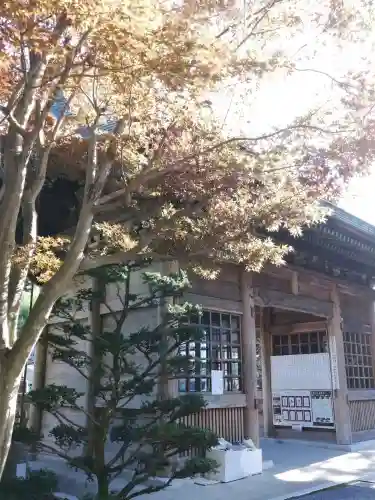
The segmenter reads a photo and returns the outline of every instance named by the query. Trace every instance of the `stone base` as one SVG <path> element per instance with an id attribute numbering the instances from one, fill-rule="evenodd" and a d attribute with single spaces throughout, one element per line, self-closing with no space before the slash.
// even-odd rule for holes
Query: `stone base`
<path id="1" fill-rule="evenodd" d="M 216 480 L 225 483 L 245 478 L 254 475 L 262 474 L 262 450 L 260 449 L 241 448 L 237 449 L 222 450 L 212 450 L 206 455 L 219 464 L 217 472 L 209 475 L 209 479 Z"/>

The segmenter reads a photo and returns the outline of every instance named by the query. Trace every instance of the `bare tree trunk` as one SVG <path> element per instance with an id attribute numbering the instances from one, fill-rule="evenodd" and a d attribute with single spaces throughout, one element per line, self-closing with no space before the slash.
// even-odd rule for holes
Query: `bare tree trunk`
<path id="1" fill-rule="evenodd" d="M 0 478 L 2 475 L 4 470 L 11 445 L 13 428 L 17 409 L 17 400 L 22 370 L 16 378 L 11 377 L 6 362 L 0 364 Z"/>
<path id="2" fill-rule="evenodd" d="M 22 371 L 32 350 L 36 345 L 44 328 L 48 322 L 51 312 L 56 301 L 65 293 L 84 258 L 84 250 L 90 235 L 93 218 L 92 207 L 101 191 L 108 174 L 109 162 L 101 173 L 100 182 L 96 181 L 95 186 L 98 192 L 92 199 L 90 195 L 93 183 L 89 182 L 96 165 L 92 165 L 88 170 L 86 182 L 86 201 L 82 208 L 74 237 L 69 251 L 63 264 L 59 270 L 43 288 L 36 301 L 15 343 L 8 350 L 9 338 L 9 328 L 7 334 L 8 342 L 1 346 L 3 354 L 0 363 L 0 479 L 4 470 L 11 443 L 11 437 L 15 419 L 18 390 Z M 5 324 L 8 329 L 8 315 L 4 314 L 5 323 L 1 323 L 2 317 L 1 287 L 2 283 L 0 281 L 0 333 L 2 333 L 1 327 Z"/>
<path id="3" fill-rule="evenodd" d="M 36 353 L 35 358 L 34 371 L 33 390 L 41 389 L 45 386 L 46 368 L 47 361 L 48 341 L 48 332 L 47 327 L 41 337 L 36 347 Z M 39 406 L 32 405 L 31 411 L 31 415 L 29 425 L 30 428 L 39 435 L 42 430 L 42 424 L 43 412 Z"/>
<path id="4" fill-rule="evenodd" d="M 100 500 L 106 500 L 110 498 L 109 493 L 109 483 L 108 478 L 106 473 L 102 473 L 104 474 L 98 476 L 97 478 L 98 484 L 98 490 L 97 499 Z"/>
<path id="5" fill-rule="evenodd" d="M 93 455 L 95 462 L 95 471 L 98 489 L 97 490 L 97 500 L 106 500 L 110 498 L 110 482 L 105 460 L 105 449 L 109 428 L 109 423 L 108 416 L 106 413 L 106 409 L 102 408 L 96 408 L 94 415 L 97 422 L 96 430 L 93 442 Z"/>

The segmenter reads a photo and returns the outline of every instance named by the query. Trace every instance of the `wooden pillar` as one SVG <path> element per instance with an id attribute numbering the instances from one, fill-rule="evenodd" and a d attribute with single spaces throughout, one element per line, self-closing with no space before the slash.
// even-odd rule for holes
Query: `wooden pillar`
<path id="1" fill-rule="evenodd" d="M 294 295 L 298 295 L 299 293 L 299 283 L 298 272 L 296 271 L 292 271 L 291 280 L 291 284 L 292 294 Z"/>
<path id="2" fill-rule="evenodd" d="M 162 399 L 166 399 L 178 396 L 178 381 L 175 379 L 171 379 L 168 374 L 166 374 L 162 365 L 160 368 L 160 375 L 158 387 L 158 396 Z M 179 266 L 177 261 L 163 261 L 160 266 L 160 271 L 163 276 L 166 276 L 178 272 Z M 158 325 L 163 321 L 163 317 L 169 304 L 174 304 L 174 298 L 167 298 L 158 306 Z"/>
<path id="3" fill-rule="evenodd" d="M 244 434 L 246 439 L 250 438 L 254 442 L 255 446 L 259 447 L 259 416 L 256 402 L 257 386 L 256 349 L 256 335 L 255 312 L 253 292 L 251 284 L 251 275 L 244 270 L 241 275 L 241 293 L 243 310 L 242 323 L 242 351 L 243 381 L 244 389 L 246 396 L 246 405 L 244 415 Z"/>
<path id="4" fill-rule="evenodd" d="M 33 390 L 41 389 L 45 386 L 47 363 L 48 342 L 47 333 L 47 327 L 42 334 L 36 346 L 34 370 L 33 385 Z M 29 427 L 39 434 L 42 432 L 42 428 L 43 412 L 39 406 L 31 405 Z"/>
<path id="5" fill-rule="evenodd" d="M 332 383 L 334 394 L 334 412 L 336 428 L 336 439 L 338 444 L 352 444 L 352 436 L 350 418 L 350 414 L 348 402 L 348 394 L 345 364 L 344 348 L 342 326 L 341 310 L 339 293 L 337 285 L 333 284 L 331 292 L 331 299 L 333 303 L 333 314 L 328 323 L 328 329 L 331 363 Z"/>
<path id="6" fill-rule="evenodd" d="M 88 346 L 88 352 L 91 362 L 89 369 L 87 384 L 86 403 L 86 409 L 88 414 L 86 418 L 86 424 L 88 431 L 88 442 L 85 452 L 89 457 L 93 452 L 95 427 L 92 420 L 95 415 L 96 409 L 96 394 L 98 385 L 100 382 L 100 375 L 98 371 L 101 361 L 95 345 L 95 339 L 101 335 L 102 328 L 101 305 L 105 299 L 106 289 L 101 279 L 94 277 L 92 279 L 92 290 L 93 296 L 90 303 L 89 319 L 91 334 L 91 340 Z"/>
<path id="7" fill-rule="evenodd" d="M 371 296 L 369 306 L 369 320 L 371 327 L 371 339 L 370 343 L 371 347 L 371 356 L 373 373 L 373 377 L 375 377 L 375 302 Z"/>
<path id="8" fill-rule="evenodd" d="M 262 374 L 262 385 L 263 407 L 264 431 L 264 437 L 275 437 L 275 428 L 273 422 L 272 393 L 271 372 L 272 339 L 270 328 L 271 326 L 271 308 L 265 308 L 262 310 L 261 321 L 261 340 Z"/>

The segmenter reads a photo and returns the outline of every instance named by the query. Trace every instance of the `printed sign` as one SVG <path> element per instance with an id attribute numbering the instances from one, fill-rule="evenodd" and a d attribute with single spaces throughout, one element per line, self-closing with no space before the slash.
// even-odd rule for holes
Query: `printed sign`
<path id="1" fill-rule="evenodd" d="M 335 337 L 331 336 L 329 336 L 329 340 L 330 358 L 331 365 L 332 383 L 333 389 L 339 389 L 338 363 L 337 354 L 336 341 Z"/>
<path id="2" fill-rule="evenodd" d="M 333 406 L 332 401 L 332 395 L 331 391 L 312 391 L 311 394 L 313 421 L 314 426 L 332 426 L 334 422 Z"/>
<path id="3" fill-rule="evenodd" d="M 332 429 L 334 426 L 334 417 L 332 395 L 332 391 L 328 390 L 314 390 L 310 391 L 283 391 L 279 393 L 273 393 L 273 409 L 274 425 L 291 426 L 298 424 L 301 428 L 305 427 L 310 428 L 315 427 Z"/>
<path id="4" fill-rule="evenodd" d="M 224 386 L 223 371 L 221 370 L 212 370 L 211 372 L 212 392 L 213 395 L 222 395 L 224 392 Z"/>

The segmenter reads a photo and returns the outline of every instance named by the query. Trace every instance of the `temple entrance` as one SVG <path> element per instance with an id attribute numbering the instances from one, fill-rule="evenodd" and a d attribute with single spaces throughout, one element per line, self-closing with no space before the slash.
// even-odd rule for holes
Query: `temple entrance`
<path id="1" fill-rule="evenodd" d="M 259 328 L 259 339 L 261 366 L 261 390 L 263 406 L 263 419 L 261 418 L 261 434 L 270 437 L 312 439 L 322 438 L 335 441 L 334 392 L 338 387 L 335 347 L 330 339 L 327 329 L 327 321 L 317 316 L 302 313 L 272 309 L 262 311 L 260 317 L 268 316 L 268 323 L 263 321 L 263 328 Z"/>

